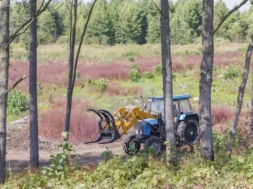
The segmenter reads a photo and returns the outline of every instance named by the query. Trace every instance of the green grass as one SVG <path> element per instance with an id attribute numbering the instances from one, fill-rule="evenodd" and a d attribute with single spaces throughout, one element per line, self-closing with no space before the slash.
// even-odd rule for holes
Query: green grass
<path id="1" fill-rule="evenodd" d="M 147 44 L 143 45 L 127 44 L 122 45 L 109 46 L 95 45 L 83 45 L 80 54 L 80 59 L 86 59 L 95 60 L 101 63 L 113 63 L 116 59 L 123 58 L 127 58 L 126 55 L 130 54 L 136 57 L 140 56 L 145 57 L 161 56 L 161 48 L 160 44 Z M 49 44 L 49 45 L 38 46 L 38 57 L 39 61 L 48 61 L 50 60 L 67 62 L 69 54 L 68 49 L 68 44 Z M 171 47 L 172 55 L 177 55 L 194 54 L 200 55 L 202 51 L 201 47 L 201 43 L 196 44 L 180 45 L 172 45 Z M 247 44 L 233 43 L 233 45 L 226 43 L 221 43 L 215 46 L 215 52 L 221 54 L 228 52 L 232 52 L 243 51 L 247 48 Z M 28 51 L 18 44 L 11 44 L 11 58 L 17 60 L 27 60 Z"/>

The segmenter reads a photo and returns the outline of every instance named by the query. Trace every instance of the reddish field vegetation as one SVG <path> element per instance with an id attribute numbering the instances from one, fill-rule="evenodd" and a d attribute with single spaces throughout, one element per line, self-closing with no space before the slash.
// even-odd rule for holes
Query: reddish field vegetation
<path id="1" fill-rule="evenodd" d="M 227 121 L 231 121 L 232 117 L 233 114 L 231 109 L 228 107 L 212 107 L 212 123 L 213 125 L 222 123 L 226 123 Z"/>
<path id="2" fill-rule="evenodd" d="M 141 57 L 137 57 L 133 63 L 125 59 L 117 59 L 114 63 L 102 64 L 98 64 L 96 60 L 95 62 L 81 60 L 78 66 L 78 70 L 81 78 L 76 81 L 77 85 L 83 84 L 84 81 L 89 78 L 94 80 L 98 79 L 103 78 L 111 80 L 125 80 L 129 79 L 129 75 L 131 64 L 137 64 L 140 68 L 141 73 L 145 71 L 153 71 L 155 66 L 161 63 L 161 57 L 151 57 L 147 58 Z M 66 87 L 67 81 L 68 66 L 66 62 L 48 61 L 50 62 L 42 62 L 38 64 L 38 82 L 40 82 L 44 85 L 50 85 L 54 84 L 61 87 Z M 200 66 L 201 60 L 201 55 L 183 55 L 181 56 L 173 56 L 173 71 L 176 72 L 182 73 L 186 71 Z M 231 64 L 242 62 L 243 56 L 239 53 L 232 52 L 228 52 L 222 55 L 216 54 L 214 58 L 214 63 L 216 67 L 223 67 L 227 66 Z M 12 85 L 16 80 L 24 75 L 28 75 L 28 62 L 11 62 L 9 77 L 9 84 Z M 26 92 L 28 88 L 28 82 L 23 82 L 18 88 Z"/>
<path id="3" fill-rule="evenodd" d="M 94 139 L 98 136 L 96 116 L 85 111 L 86 109 L 91 107 L 91 104 L 89 102 L 82 100 L 74 100 L 73 103 L 72 113 L 71 120 L 70 137 L 70 141 L 74 143 L 78 143 Z M 63 131 L 64 126 L 65 108 L 66 104 L 65 100 L 61 97 L 57 97 L 57 101 L 53 105 L 51 109 L 47 111 L 40 114 L 39 121 L 39 135 L 46 138 L 57 140 L 62 140 L 61 136 L 61 132 Z"/>

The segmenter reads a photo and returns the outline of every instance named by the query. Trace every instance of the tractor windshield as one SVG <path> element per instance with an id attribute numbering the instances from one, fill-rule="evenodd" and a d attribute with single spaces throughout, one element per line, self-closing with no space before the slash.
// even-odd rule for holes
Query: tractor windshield
<path id="1" fill-rule="evenodd" d="M 157 112 L 162 113 L 164 110 L 164 103 L 163 99 L 155 99 L 157 100 L 153 100 L 150 104 L 150 108 L 152 112 Z"/>
<path id="2" fill-rule="evenodd" d="M 180 112 L 184 113 L 191 112 L 192 112 L 192 110 L 191 106 L 189 102 L 189 99 L 183 99 L 185 100 L 180 100 L 179 102 L 180 108 Z"/>

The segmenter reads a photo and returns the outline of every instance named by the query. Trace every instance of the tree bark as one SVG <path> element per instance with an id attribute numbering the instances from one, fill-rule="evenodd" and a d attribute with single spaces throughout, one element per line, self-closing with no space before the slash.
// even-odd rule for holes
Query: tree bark
<path id="1" fill-rule="evenodd" d="M 38 137 L 38 122 L 37 101 L 37 18 L 35 17 L 36 13 L 36 0 L 31 0 L 29 1 L 30 7 L 30 19 L 34 19 L 33 20 L 30 26 L 30 46 L 29 67 L 29 99 L 30 121 L 30 164 L 31 168 L 38 168 L 39 166 L 39 158 Z"/>
<path id="2" fill-rule="evenodd" d="M 70 127 L 71 112 L 72 104 L 72 97 L 73 93 L 72 86 L 73 70 L 74 64 L 75 46 L 76 39 L 75 41 L 76 34 L 76 30 L 77 12 L 77 0 L 73 0 L 74 3 L 70 6 L 73 6 L 73 25 L 71 24 L 70 44 L 70 49 L 69 62 L 68 68 L 69 70 L 68 75 L 68 79 L 67 98 L 67 104 L 66 111 L 65 124 L 64 131 L 69 133 Z M 71 22 L 72 24 L 72 20 L 71 18 Z M 72 15 L 72 11 L 71 10 L 71 13 Z M 72 10 L 72 8 L 70 9 Z M 72 16 L 71 17 L 72 19 Z"/>
<path id="3" fill-rule="evenodd" d="M 164 117 L 165 125 L 166 139 L 169 143 L 169 146 L 168 144 L 166 149 L 167 157 L 167 162 L 174 164 L 178 162 L 176 149 L 175 136 L 175 132 L 173 114 L 173 95 L 172 74 L 172 63 L 170 45 L 170 40 L 169 19 L 169 15 L 168 11 L 169 9 L 168 0 L 161 0 L 161 43 L 162 59 L 163 81 L 164 106 Z"/>
<path id="4" fill-rule="evenodd" d="M 214 161 L 213 141 L 212 130 L 211 104 L 211 87 L 212 79 L 213 61 L 214 55 L 213 32 L 213 8 L 214 0 L 203 0 L 203 9 L 202 42 L 202 48 L 203 48 L 202 52 L 201 73 L 200 86 L 199 107 L 200 125 L 199 123 L 200 131 L 200 150 L 201 156 L 205 159 Z"/>
<path id="5" fill-rule="evenodd" d="M 9 36 L 9 15 L 10 1 L 8 0 L 1 0 L 0 3 L 0 94 L 4 93 L 7 90 L 8 84 L 8 78 L 9 58 L 9 48 L 7 47 Z M 0 96 L 0 183 L 4 183 L 5 182 L 6 174 L 6 119 L 7 97 L 7 93 L 5 93 L 5 94 Z"/>
<path id="6" fill-rule="evenodd" d="M 227 152 L 231 152 L 232 150 L 232 141 L 234 138 L 236 133 L 236 129 L 238 120 L 241 110 L 243 102 L 244 93 L 246 84 L 247 82 L 249 71 L 251 58 L 253 45 L 253 34 L 251 37 L 252 42 L 248 45 L 248 49 L 247 49 L 245 62 L 243 75 L 242 82 L 238 90 L 237 104 L 236 109 L 233 116 L 232 125 L 230 130 L 230 134 L 227 143 Z"/>

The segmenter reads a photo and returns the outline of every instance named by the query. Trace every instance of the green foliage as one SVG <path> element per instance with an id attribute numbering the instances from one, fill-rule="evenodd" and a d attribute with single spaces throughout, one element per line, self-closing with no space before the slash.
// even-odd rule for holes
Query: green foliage
<path id="1" fill-rule="evenodd" d="M 233 80 L 233 79 L 241 76 L 241 74 L 239 70 L 234 66 L 228 66 L 225 71 L 224 76 L 225 79 L 229 79 Z"/>
<path id="2" fill-rule="evenodd" d="M 7 113 L 10 115 L 18 115 L 27 110 L 28 110 L 29 106 L 29 102 L 27 96 L 23 93 L 16 90 L 12 90 L 8 95 L 7 105 L 8 105 L 7 109 Z"/>
<path id="3" fill-rule="evenodd" d="M 156 65 L 154 69 L 154 73 L 157 77 L 158 76 L 162 75 L 162 65 L 160 64 L 158 65 Z"/>
<path id="4" fill-rule="evenodd" d="M 84 43 L 93 44 L 109 45 L 131 43 L 139 44 L 152 43 L 156 43 L 160 42 L 160 14 L 157 10 L 152 1 L 139 1 L 131 0 L 127 1 L 117 0 L 110 1 L 102 0 L 97 3 L 93 11 L 85 37 Z M 170 0 L 170 10 L 171 42 L 177 44 L 187 44 L 195 41 L 201 35 L 202 15 L 202 1 L 198 0 L 179 0 L 174 3 Z M 59 39 L 64 42 L 68 41 L 65 36 L 69 36 L 70 30 L 70 20 L 69 11 L 71 6 L 69 0 L 65 3 L 61 2 L 51 2 L 47 10 L 38 17 L 38 44 L 46 44 L 54 42 Z M 216 33 L 216 37 L 227 39 L 233 41 L 248 41 L 253 28 L 252 9 L 242 13 L 238 11 L 230 16 Z M 21 24 L 25 22 L 29 16 L 29 4 L 24 1 L 18 1 L 12 3 L 10 18 L 10 29 L 11 33 L 17 30 Z M 88 15 L 91 4 L 81 2 L 78 4 L 77 33 L 77 41 L 79 41 L 83 27 Z M 220 0 L 215 3 L 214 10 L 214 27 L 216 27 L 228 10 L 223 0 Z M 15 41 L 20 43 L 27 49 L 29 45 L 29 33 L 27 30 L 23 35 L 19 36 Z M 159 8 L 159 0 L 154 0 Z M 39 1 L 37 6 L 40 7 L 42 1 Z"/>
<path id="5" fill-rule="evenodd" d="M 142 74 L 142 78 L 151 79 L 153 79 L 154 78 L 154 74 L 151 72 L 143 72 Z"/>
<path id="6" fill-rule="evenodd" d="M 100 93 L 105 93 L 107 90 L 107 84 L 105 79 L 103 78 L 102 78 L 97 81 L 91 80 L 93 79 L 88 79 L 88 81 L 87 81 L 89 86 L 95 89 L 95 91 L 96 91 Z"/>
<path id="7" fill-rule="evenodd" d="M 47 178 L 52 178 L 52 177 L 58 180 L 60 180 L 66 178 L 70 173 L 70 172 L 75 170 L 75 166 L 72 166 L 70 161 L 71 159 L 75 159 L 77 156 L 76 154 L 74 155 L 70 153 L 73 153 L 72 145 L 67 141 L 68 137 L 68 133 L 67 132 L 63 132 L 62 135 L 62 137 L 66 140 L 59 145 L 60 151 L 60 152 L 55 155 L 51 155 L 51 158 L 49 167 L 44 167 L 42 170 L 42 172 L 46 179 Z"/>
<path id="8" fill-rule="evenodd" d="M 130 81 L 133 82 L 139 82 L 140 80 L 140 69 L 136 64 L 132 64 L 131 66 L 130 75 Z"/>
<path id="9" fill-rule="evenodd" d="M 107 84 L 105 79 L 102 78 L 98 80 L 100 81 L 97 82 L 97 90 L 102 93 L 106 92 L 107 88 Z"/>
<path id="10" fill-rule="evenodd" d="M 128 59 L 128 61 L 133 62 L 135 61 L 135 53 L 132 51 L 131 51 L 124 53 L 123 56 L 124 57 Z"/>
<path id="11" fill-rule="evenodd" d="M 101 155 L 104 159 L 105 161 L 106 162 L 113 157 L 112 150 L 111 152 L 107 146 L 106 149 L 106 150 L 101 153 Z"/>

